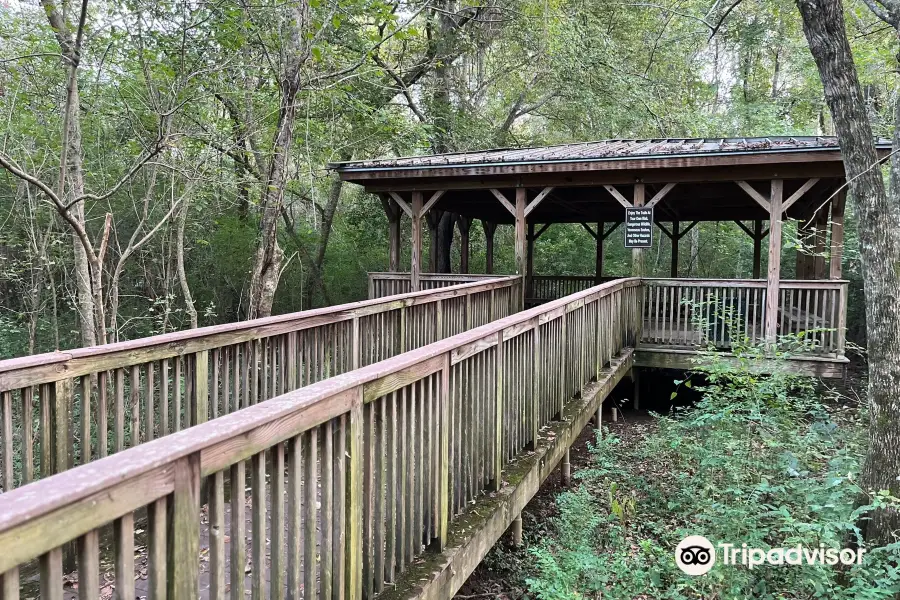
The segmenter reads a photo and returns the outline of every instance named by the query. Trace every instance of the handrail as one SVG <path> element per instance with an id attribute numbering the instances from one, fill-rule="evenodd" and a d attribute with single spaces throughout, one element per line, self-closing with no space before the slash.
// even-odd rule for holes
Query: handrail
<path id="1" fill-rule="evenodd" d="M 135 340 L 0 361 L 0 485 L 4 492 L 33 480 L 214 418 L 299 387 L 440 339 L 521 309 L 521 277 L 499 277 L 489 280 L 241 322 L 170 333 Z"/>
<path id="2" fill-rule="evenodd" d="M 370 299 L 383 297 L 396 294 L 409 292 L 411 288 L 411 276 L 409 272 L 369 272 L 368 277 L 368 295 Z M 436 289 L 465 282 L 489 280 L 500 276 L 488 274 L 424 273 L 419 276 L 420 289 Z"/>
<path id="3" fill-rule="evenodd" d="M 652 285 L 672 285 L 684 287 L 750 287 L 765 288 L 768 280 L 762 279 L 712 279 L 690 278 L 642 278 L 642 282 Z M 782 279 L 779 284 L 781 288 L 804 289 L 837 289 L 842 285 L 848 284 L 849 280 L 786 280 Z"/>
<path id="4" fill-rule="evenodd" d="M 0 589 L 18 589 L 18 567 L 40 556 L 42 597 L 60 598 L 63 546 L 78 539 L 79 586 L 92 598 L 98 579 L 98 530 L 114 522 L 117 593 L 133 597 L 134 511 L 146 507 L 150 515 L 148 568 L 151 590 L 167 584 L 170 598 L 197 597 L 201 477 L 208 477 L 210 544 L 210 597 L 225 597 L 224 481 L 243 480 L 245 460 L 251 465 L 252 565 L 266 564 L 267 551 L 271 551 L 271 585 L 298 594 L 302 575 L 306 597 L 327 596 L 340 585 L 351 600 L 370 597 L 407 568 L 430 539 L 440 548 L 447 542 L 447 526 L 472 498 L 501 484 L 503 466 L 537 440 L 538 431 L 626 345 L 634 343 L 640 324 L 640 279 L 633 278 L 607 283 L 492 322 L 403 354 L 291 391 L 270 400 L 0 495 Z M 237 501 L 231 512 L 231 539 L 243 539 L 245 502 Z M 270 550 L 266 550 L 268 489 L 275 498 L 288 497 L 288 511 L 281 502 L 271 504 Z M 243 569 L 231 578 L 231 597 L 244 598 Z M 232 564 L 244 565 L 244 544 L 228 545 Z M 250 586 L 261 593 L 265 585 L 265 574 L 254 568 Z M 319 562 L 301 558 L 318 555 Z"/>
<path id="5" fill-rule="evenodd" d="M 732 348 L 735 341 L 757 345 L 770 342 L 766 340 L 765 324 L 768 305 L 766 298 L 768 291 L 767 281 L 760 279 L 681 279 L 643 278 L 645 301 L 642 343 L 667 347 L 688 348 L 709 344 L 721 349 Z M 776 304 L 776 344 L 798 354 L 824 355 L 836 358 L 844 355 L 848 280 L 781 280 Z"/>

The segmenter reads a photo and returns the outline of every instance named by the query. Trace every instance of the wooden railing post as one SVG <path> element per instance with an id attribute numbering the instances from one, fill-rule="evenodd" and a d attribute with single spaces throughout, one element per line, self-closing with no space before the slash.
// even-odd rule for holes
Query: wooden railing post
<path id="1" fill-rule="evenodd" d="M 168 562 L 167 566 L 168 582 L 168 595 L 169 599 L 184 598 L 197 598 L 199 594 L 199 545 L 200 499 L 200 453 L 195 453 L 178 460 L 174 465 L 174 492 L 170 495 L 168 511 L 169 525 L 167 534 L 168 548 Z"/>
<path id="2" fill-rule="evenodd" d="M 70 442 L 72 438 L 70 429 L 71 421 L 72 405 L 74 401 L 74 387 L 71 377 L 55 382 L 54 395 L 54 401 L 52 405 L 52 473 L 60 473 L 68 469 L 71 465 L 72 450 Z"/>
<path id="3" fill-rule="evenodd" d="M 351 359 L 351 368 L 354 370 L 360 367 L 361 363 L 361 347 L 359 318 L 355 316 L 352 320 L 352 327 L 351 336 L 352 340 Z"/>
<path id="4" fill-rule="evenodd" d="M 350 414 L 348 447 L 350 451 L 348 466 L 348 507 L 349 511 L 347 527 L 347 585 L 346 596 L 348 600 L 361 600 L 363 589 L 362 575 L 363 565 L 362 533 L 363 527 L 363 501 L 364 459 L 362 434 L 364 425 L 363 398 L 363 386 L 359 386 Z"/>
<path id="5" fill-rule="evenodd" d="M 400 337 L 399 341 L 400 347 L 399 352 L 402 353 L 406 351 L 407 347 L 406 335 L 407 329 L 407 307 L 405 306 L 400 309 Z"/>
<path id="6" fill-rule="evenodd" d="M 435 307 L 436 315 L 436 340 L 441 340 L 446 337 L 444 315 L 443 302 L 442 300 L 438 300 Z"/>
<path id="7" fill-rule="evenodd" d="M 446 547 L 448 534 L 450 513 L 450 458 L 449 454 L 450 442 L 450 405 L 451 401 L 450 390 L 451 353 L 444 353 L 444 360 L 441 370 L 440 409 L 441 420 L 440 431 L 440 467 L 439 512 L 437 522 L 437 543 L 439 552 Z"/>
<path id="8" fill-rule="evenodd" d="M 836 353 L 840 356 L 844 356 L 846 337 L 846 324 L 848 297 L 848 285 L 846 282 L 840 284 L 838 311 L 837 335 L 836 348 Z"/>
<path id="9" fill-rule="evenodd" d="M 765 337 L 767 351 L 773 351 L 777 340 L 778 312 L 780 284 L 780 271 L 782 232 L 782 216 L 783 180 L 773 179 L 771 183 L 770 206 L 769 247 L 766 307 L 765 324 Z"/>
<path id="10" fill-rule="evenodd" d="M 493 461 L 494 477 L 490 483 L 489 490 L 498 492 L 502 484 L 503 447 L 504 416 L 503 412 L 504 368 L 503 332 L 499 331 L 495 357 L 495 395 L 495 433 L 493 447 Z"/>
<path id="11" fill-rule="evenodd" d="M 191 426 L 206 422 L 209 417 L 209 377 L 208 373 L 209 365 L 209 351 L 201 351 L 195 353 L 193 357 L 194 368 L 193 377 L 193 396 L 191 404 L 192 411 L 191 418 Z"/>
<path id="12" fill-rule="evenodd" d="M 532 383 L 532 405 L 531 416 L 532 420 L 531 427 L 532 436 L 531 449 L 536 448 L 538 443 L 538 437 L 540 426 L 540 382 L 542 381 L 541 364 L 540 317 L 534 317 L 533 352 Z"/>
<path id="13" fill-rule="evenodd" d="M 415 292 L 420 290 L 421 257 L 422 245 L 422 214 L 424 197 L 422 192 L 412 192 L 412 211 L 411 262 L 410 281 L 411 291 Z"/>

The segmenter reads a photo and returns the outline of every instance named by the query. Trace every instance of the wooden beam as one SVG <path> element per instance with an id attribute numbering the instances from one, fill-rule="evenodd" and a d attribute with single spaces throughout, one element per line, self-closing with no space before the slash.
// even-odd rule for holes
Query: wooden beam
<path id="1" fill-rule="evenodd" d="M 390 190 L 389 194 L 405 213 L 412 219 L 413 211 L 409 204 L 396 192 Z"/>
<path id="2" fill-rule="evenodd" d="M 632 207 L 632 203 L 627 200 L 614 186 L 610 185 L 605 185 L 603 186 L 623 207 L 628 208 Z M 636 184 L 636 186 L 639 185 L 643 186 L 643 184 Z"/>
<path id="3" fill-rule="evenodd" d="M 783 204 L 782 210 L 786 211 L 821 179 L 817 178 L 811 178 L 804 183 L 799 189 L 786 200 Z"/>
<path id="4" fill-rule="evenodd" d="M 516 189 L 515 224 L 515 252 L 516 274 L 523 275 L 526 270 L 526 226 L 525 211 L 527 199 L 527 188 L 520 187 Z"/>
<path id="5" fill-rule="evenodd" d="M 435 192 L 423 207 L 422 212 L 423 215 L 428 213 L 431 208 L 439 201 L 441 197 L 445 194 L 446 190 L 440 190 Z"/>
<path id="6" fill-rule="evenodd" d="M 516 209 L 498 189 L 492 188 L 491 187 L 490 191 L 511 214 L 516 218 Z M 517 195 L 519 189 L 525 189 L 523 188 L 517 188 Z"/>
<path id="7" fill-rule="evenodd" d="M 603 265 L 603 242 L 606 236 L 604 232 L 604 222 L 597 222 L 597 235 L 595 236 L 596 244 L 595 280 L 595 284 L 599 284 L 602 277 Z"/>
<path id="8" fill-rule="evenodd" d="M 460 273 L 469 273 L 470 236 L 470 230 L 472 219 L 468 217 L 459 216 L 457 223 L 460 231 Z"/>
<path id="9" fill-rule="evenodd" d="M 644 277 L 644 251 L 640 248 L 632 249 L 632 276 L 637 277 Z M 633 207 L 643 207 L 645 203 L 645 184 L 641 183 L 635 183 L 634 188 Z"/>
<path id="10" fill-rule="evenodd" d="M 484 230 L 486 246 L 485 257 L 485 272 L 488 274 L 493 274 L 494 264 L 494 235 L 497 227 L 496 223 L 482 220 L 482 225 Z"/>
<path id="11" fill-rule="evenodd" d="M 657 222 L 656 225 L 667 237 L 671 240 L 674 234 L 667 229 L 665 227 L 661 222 Z"/>
<path id="12" fill-rule="evenodd" d="M 580 224 L 591 236 L 593 238 L 596 240 L 598 239 L 598 233 L 591 229 L 590 225 L 584 222 L 580 222 Z"/>
<path id="13" fill-rule="evenodd" d="M 831 215 L 831 251 L 829 273 L 830 279 L 842 279 L 842 257 L 844 233 L 844 215 L 846 196 L 846 188 L 842 188 L 832 200 Z"/>
<path id="14" fill-rule="evenodd" d="M 413 200 L 411 212 L 412 225 L 411 246 L 411 292 L 419 291 L 419 287 L 421 268 L 420 260 L 422 245 L 422 222 L 423 192 L 413 192 L 412 198 Z"/>
<path id="15" fill-rule="evenodd" d="M 753 239 L 755 236 L 754 232 L 749 229 L 744 223 L 738 220 L 735 220 L 734 223 L 735 223 L 749 236 Z"/>
<path id="16" fill-rule="evenodd" d="M 602 234 L 602 239 L 604 240 L 610 236 L 622 223 L 623 222 L 616 222 L 612 224 L 611 225 L 611 226 L 607 231 Z"/>
<path id="17" fill-rule="evenodd" d="M 680 239 L 679 230 L 679 221 L 675 220 L 672 224 L 671 249 L 671 263 L 670 276 L 673 278 L 677 278 L 678 274 L 679 250 L 679 243 Z"/>
<path id="18" fill-rule="evenodd" d="M 768 351 L 773 351 L 777 338 L 778 312 L 780 289 L 780 273 L 782 230 L 782 210 L 783 180 L 776 179 L 771 181 L 769 241 L 768 269 L 765 323 L 765 338 Z"/>
<path id="19" fill-rule="evenodd" d="M 812 258 L 812 275 L 814 279 L 821 280 L 826 278 L 825 255 L 825 247 L 827 239 L 827 230 L 829 206 L 825 206 L 820 208 L 816 216 L 814 224 L 814 254 Z"/>
<path id="20" fill-rule="evenodd" d="M 541 227 L 535 234 L 534 238 L 535 240 L 539 239 L 544 232 L 549 228 L 552 223 L 546 223 L 541 226 Z"/>
<path id="21" fill-rule="evenodd" d="M 645 206 L 649 207 L 653 207 L 663 199 L 676 185 L 676 183 L 667 183 L 663 188 L 663 189 L 656 193 L 653 197 Z"/>
<path id="22" fill-rule="evenodd" d="M 526 270 L 525 284 L 526 288 L 525 298 L 533 297 L 532 283 L 533 273 L 534 245 L 535 245 L 535 224 L 530 222 L 527 225 L 527 247 Z"/>
<path id="23" fill-rule="evenodd" d="M 761 243 L 763 238 L 762 231 L 762 221 L 757 219 L 754 223 L 753 242 L 754 242 L 753 251 L 752 279 L 759 279 L 761 270 Z"/>
<path id="24" fill-rule="evenodd" d="M 745 181 L 737 181 L 736 183 L 762 207 L 768 212 L 771 213 L 771 208 L 770 201 L 761 195 L 758 191 Z"/>
<path id="25" fill-rule="evenodd" d="M 683 237 L 689 232 L 697 225 L 699 224 L 699 221 L 694 221 L 679 233 L 679 237 Z"/>
<path id="26" fill-rule="evenodd" d="M 400 242 L 401 212 L 399 206 L 395 206 L 392 202 L 390 196 L 385 194 L 379 194 L 381 201 L 389 222 L 389 270 L 393 272 L 400 272 Z"/>
<path id="27" fill-rule="evenodd" d="M 550 187 L 545 187 L 528 205 L 525 210 L 525 214 L 526 218 L 554 189 L 551 185 Z"/>

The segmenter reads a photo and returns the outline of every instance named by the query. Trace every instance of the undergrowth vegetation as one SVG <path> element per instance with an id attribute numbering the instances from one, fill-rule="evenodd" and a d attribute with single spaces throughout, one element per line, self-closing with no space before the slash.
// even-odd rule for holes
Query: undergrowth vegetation
<path id="1" fill-rule="evenodd" d="M 541 599 L 578 598 L 896 598 L 900 592 L 900 542 L 882 548 L 867 548 L 861 566 L 837 567 L 818 564 L 743 566 L 716 564 L 708 574 L 694 578 L 679 571 L 674 559 L 675 546 L 688 535 L 703 535 L 713 542 L 760 548 L 825 547 L 842 548 L 859 544 L 857 524 L 874 505 L 898 502 L 885 492 L 859 489 L 857 475 L 865 448 L 865 408 L 834 393 L 823 396 L 810 379 L 786 375 L 756 376 L 756 356 L 746 353 L 736 368 L 709 352 L 701 357 L 702 367 L 679 385 L 699 389 L 703 398 L 693 407 L 677 414 L 657 415 L 639 443 L 625 444 L 615 435 L 600 436 L 592 448 L 591 466 L 577 474 L 577 485 L 557 498 L 559 512 L 551 527 L 553 533 L 532 550 L 535 559 L 528 582 L 531 592 Z M 866 498 L 867 506 L 856 508 L 859 498 Z"/>

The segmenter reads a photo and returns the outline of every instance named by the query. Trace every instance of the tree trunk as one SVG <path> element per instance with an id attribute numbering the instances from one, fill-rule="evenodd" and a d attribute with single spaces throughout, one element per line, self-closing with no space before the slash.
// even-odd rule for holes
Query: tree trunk
<path id="1" fill-rule="evenodd" d="M 861 483 L 865 492 L 888 490 L 895 496 L 900 495 L 900 482 L 896 479 L 900 470 L 900 240 L 895 232 L 896 223 L 900 220 L 900 204 L 887 198 L 880 169 L 876 167 L 877 157 L 865 104 L 846 34 L 841 0 L 797 0 L 809 46 L 818 68 L 840 145 L 850 192 L 855 202 L 859 219 L 859 249 L 866 304 L 869 371 L 868 399 L 870 407 L 869 448 L 864 464 Z M 870 544 L 881 545 L 894 541 L 893 532 L 900 529 L 900 511 L 885 507 L 868 515 L 871 519 L 859 522 L 864 537 Z"/>
<path id="2" fill-rule="evenodd" d="M 291 27 L 285 55 L 285 65 L 280 84 L 282 94 L 273 151 L 260 202 L 262 210 L 259 239 L 251 275 L 249 298 L 248 319 L 254 319 L 271 315 L 276 290 L 279 282 L 284 255 L 277 238 L 277 226 L 282 206 L 296 110 L 295 100 L 300 87 L 301 67 L 307 58 L 305 34 L 309 20 L 309 1 L 305 0 L 292 10 L 294 22 Z"/>
<path id="3" fill-rule="evenodd" d="M 190 204 L 190 200 L 186 197 L 179 212 L 177 232 L 176 233 L 176 263 L 179 282 L 185 302 L 186 308 L 190 318 L 191 328 L 195 330 L 198 326 L 198 314 L 192 296 L 186 275 L 184 257 L 184 237 L 188 212 Z"/>
<path id="4" fill-rule="evenodd" d="M 319 292 L 324 296 L 325 289 L 324 274 L 324 263 L 336 211 L 339 204 L 343 187 L 343 181 L 335 175 L 332 180 L 327 202 L 322 212 L 319 240 L 313 269 L 309 271 L 306 289 L 308 297 L 307 305 L 312 307 L 311 301 L 315 293 Z M 346 158 L 341 160 L 350 160 Z"/>
<path id="5" fill-rule="evenodd" d="M 64 120 L 67 124 L 69 130 L 63 134 L 68 143 L 64 153 L 66 164 L 62 167 L 65 171 L 59 196 L 67 203 L 84 193 L 84 184 L 82 154 L 82 142 L 79 109 L 79 94 L 76 71 L 72 70 L 69 94 L 63 107 L 64 111 L 68 112 Z M 73 230 L 72 237 L 74 264 L 74 274 L 76 282 L 78 318 L 83 346 L 95 346 L 97 342 L 95 293 L 92 289 L 92 276 L 89 256 L 80 237 Z M 78 202 L 70 208 L 71 215 L 82 227 L 86 226 L 84 202 Z"/>

